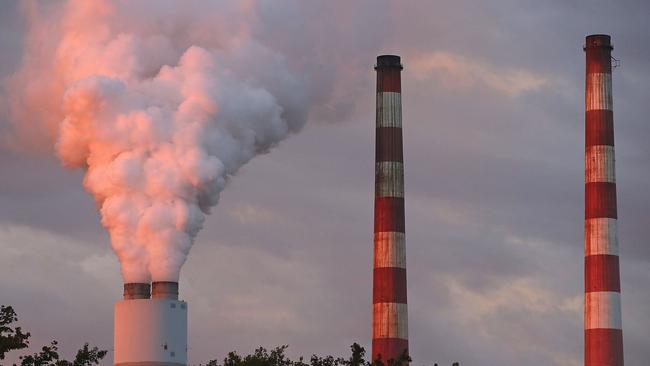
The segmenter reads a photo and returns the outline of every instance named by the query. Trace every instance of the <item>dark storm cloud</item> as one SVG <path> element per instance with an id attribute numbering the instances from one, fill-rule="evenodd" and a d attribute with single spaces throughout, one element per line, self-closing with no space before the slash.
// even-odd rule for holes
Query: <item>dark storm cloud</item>
<path id="1" fill-rule="evenodd" d="M 467 364 L 581 365 L 582 354 L 582 261 L 584 117 L 583 112 L 584 56 L 581 47 L 587 33 L 610 33 L 622 66 L 614 71 L 614 99 L 626 362 L 641 365 L 650 357 L 645 343 L 650 336 L 647 315 L 650 252 L 647 210 L 650 200 L 645 183 L 650 180 L 650 129 L 645 117 L 650 60 L 649 3 L 643 1 L 457 2 L 452 5 L 427 2 L 297 2 L 259 2 L 255 33 L 314 79 L 339 76 L 315 93 L 319 102 L 305 131 L 243 168 L 230 184 L 198 240 L 182 272 L 182 295 L 190 304 L 191 361 L 200 363 L 234 349 L 249 351 L 258 345 L 290 344 L 293 354 L 342 353 L 353 340 L 370 345 L 374 96 L 373 57 L 386 51 L 404 56 L 404 116 L 411 351 L 416 363 Z M 4 302 L 14 303 L 35 333 L 64 339 L 69 350 L 89 338 L 111 347 L 111 304 L 119 295 L 118 265 L 108 250 L 108 240 L 99 227 L 93 201 L 80 188 L 80 175 L 59 170 L 56 162 L 2 152 L 0 198 L 0 241 L 4 249 L 0 288 Z M 1 69 L 5 74 L 14 68 L 20 50 L 21 22 L 14 5 L 2 8 Z M 61 294 L 48 288 L 50 278 L 69 284 Z M 26 270 L 31 274 L 19 282 L 14 279 Z M 75 276 L 80 265 L 88 276 Z M 39 314 L 63 314 L 53 319 Z M 77 309 L 94 308 L 92 315 Z M 46 267 L 43 258 L 55 258 Z"/>

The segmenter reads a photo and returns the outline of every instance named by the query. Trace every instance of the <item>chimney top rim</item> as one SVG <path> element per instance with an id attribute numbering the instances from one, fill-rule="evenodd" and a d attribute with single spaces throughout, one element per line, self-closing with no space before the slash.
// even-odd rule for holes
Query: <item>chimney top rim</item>
<path id="1" fill-rule="evenodd" d="M 607 34 L 593 34 L 585 36 L 585 41 L 584 50 L 590 49 L 605 48 L 611 50 L 613 49 L 611 42 L 611 36 Z"/>
<path id="2" fill-rule="evenodd" d="M 375 66 L 375 70 L 381 69 L 396 68 L 402 71 L 403 67 L 401 63 L 401 57 L 397 55 L 391 54 L 385 54 L 377 56 L 377 62 Z"/>

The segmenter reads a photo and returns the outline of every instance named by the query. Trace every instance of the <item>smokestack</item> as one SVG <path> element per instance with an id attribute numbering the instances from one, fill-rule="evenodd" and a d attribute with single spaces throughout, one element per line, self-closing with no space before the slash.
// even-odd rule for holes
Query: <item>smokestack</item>
<path id="1" fill-rule="evenodd" d="M 379 358 L 385 363 L 391 359 L 398 360 L 408 349 L 407 302 L 405 240 L 404 192 L 401 108 L 401 73 L 402 67 L 399 56 L 391 55 L 377 56 L 376 73 L 377 71 L 375 192 L 373 298 L 372 362 Z"/>
<path id="2" fill-rule="evenodd" d="M 157 299 L 167 299 L 178 300 L 178 282 L 173 282 L 161 281 L 159 282 L 153 282 L 152 287 L 152 298 Z"/>
<path id="3" fill-rule="evenodd" d="M 187 306 L 186 302 L 178 300 L 178 282 L 153 282 L 152 291 L 152 298 L 149 298 L 150 285 L 143 283 L 128 283 L 124 285 L 124 300 L 115 303 L 114 344 L 114 365 L 125 366 L 157 365 L 182 366 L 187 365 Z"/>
<path id="4" fill-rule="evenodd" d="M 585 290 L 584 317 L 585 349 L 584 362 L 585 366 L 607 365 L 616 366 L 623 366 L 623 351 L 619 265 L 619 249 L 617 230 L 617 212 L 614 155 L 614 131 L 613 124 L 611 40 L 609 35 L 591 35 L 586 37 L 585 51 L 586 55 L 585 122 L 586 126 L 585 167 Z"/>
<path id="5" fill-rule="evenodd" d="M 150 292 L 151 286 L 147 283 L 124 283 L 124 289 L 123 296 L 125 300 L 140 299 L 150 299 Z"/>

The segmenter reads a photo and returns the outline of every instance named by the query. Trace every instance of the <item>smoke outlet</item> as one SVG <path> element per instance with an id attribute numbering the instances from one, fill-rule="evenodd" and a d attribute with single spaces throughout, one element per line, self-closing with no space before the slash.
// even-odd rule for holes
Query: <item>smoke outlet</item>
<path id="1" fill-rule="evenodd" d="M 375 68 L 375 70 L 390 68 L 393 68 L 401 70 L 403 69 L 400 56 L 394 55 L 381 55 L 377 57 L 377 62 Z"/>
<path id="2" fill-rule="evenodd" d="M 593 34 L 595 35 L 590 35 L 586 37 L 584 49 L 593 48 L 603 48 L 613 50 L 611 43 L 611 36 L 602 34 Z"/>
<path id="3" fill-rule="evenodd" d="M 151 295 L 151 288 L 150 284 L 146 283 L 124 283 L 124 289 L 123 296 L 125 300 L 142 299 L 149 299 Z"/>
<path id="4" fill-rule="evenodd" d="M 161 282 L 152 282 L 152 298 L 157 299 L 169 299 L 178 300 L 178 286 L 179 288 L 178 282 L 159 281 Z"/>

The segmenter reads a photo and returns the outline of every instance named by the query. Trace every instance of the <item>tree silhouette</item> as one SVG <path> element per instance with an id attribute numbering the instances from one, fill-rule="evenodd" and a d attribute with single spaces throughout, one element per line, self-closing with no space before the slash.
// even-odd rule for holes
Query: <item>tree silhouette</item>
<path id="1" fill-rule="evenodd" d="M 30 334 L 29 332 L 23 334 L 21 327 L 12 328 L 10 325 L 18 320 L 17 315 L 13 308 L 10 306 L 1 305 L 0 308 L 0 360 L 5 360 L 5 354 L 10 351 L 23 349 L 28 347 Z"/>
<path id="2" fill-rule="evenodd" d="M 74 360 L 70 361 L 61 358 L 58 352 L 58 342 L 54 340 L 49 345 L 43 346 L 39 352 L 29 355 L 20 356 L 21 361 L 20 366 L 89 366 L 98 364 L 107 354 L 107 350 L 101 350 L 97 347 L 90 348 L 87 342 L 78 350 Z M 27 348 L 29 345 L 30 332 L 23 333 L 21 327 L 12 328 L 12 324 L 18 321 L 17 314 L 11 306 L 6 306 L 2 305 L 0 308 L 0 360 L 3 360 L 8 352 Z"/>
<path id="3" fill-rule="evenodd" d="M 263 347 L 258 348 L 251 354 L 242 357 L 235 351 L 228 353 L 221 363 L 215 359 L 208 362 L 205 366 L 408 366 L 411 361 L 406 349 L 398 360 L 390 359 L 384 363 L 380 357 L 372 362 L 366 361 L 365 357 L 366 353 L 365 348 L 354 342 L 350 347 L 351 354 L 349 358 L 336 358 L 332 356 L 324 356 L 312 355 L 307 363 L 301 356 L 297 361 L 290 360 L 285 353 L 289 345 L 278 346 L 270 351 Z M 107 350 L 101 350 L 97 347 L 90 347 L 88 343 L 78 350 L 73 361 L 61 359 L 58 348 L 58 342 L 53 340 L 50 344 L 42 347 L 40 351 L 29 355 L 20 356 L 20 366 L 87 366 L 98 365 L 107 354 Z M 0 360 L 4 360 L 6 353 L 27 348 L 31 334 L 27 332 L 23 333 L 21 327 L 12 327 L 12 324 L 18 321 L 17 315 L 12 307 L 2 305 L 0 309 Z M 452 366 L 460 366 L 456 361 Z"/>
<path id="4" fill-rule="evenodd" d="M 379 358 L 371 362 L 365 360 L 366 350 L 356 342 L 350 346 L 351 355 L 348 359 L 325 356 L 312 355 L 307 363 L 302 356 L 297 361 L 293 361 L 286 357 L 285 352 L 289 346 L 285 345 L 277 347 L 269 351 L 263 347 L 257 348 L 252 354 L 245 356 L 241 356 L 236 352 L 231 352 L 226 356 L 221 363 L 215 359 L 208 362 L 205 366 L 406 366 L 412 361 L 407 352 L 405 351 L 398 360 L 390 359 L 385 363 Z M 460 366 L 457 362 L 452 366 Z"/>

